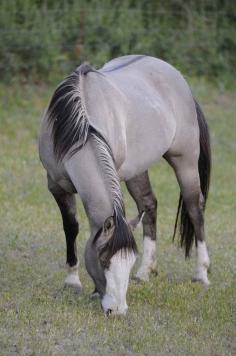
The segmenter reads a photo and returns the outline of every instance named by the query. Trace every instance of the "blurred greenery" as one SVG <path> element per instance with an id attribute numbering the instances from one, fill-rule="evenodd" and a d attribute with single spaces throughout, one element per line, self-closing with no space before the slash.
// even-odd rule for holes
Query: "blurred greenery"
<path id="1" fill-rule="evenodd" d="M 44 81 L 62 77 L 85 60 L 96 66 L 100 65 L 111 58 L 125 54 L 136 53 L 142 53 L 156 56 L 168 61 L 176 66 L 187 74 L 198 76 L 204 76 L 216 81 L 231 84 L 234 79 L 236 51 L 236 2 L 225 0 L 201 0 L 197 1 L 175 0 L 160 1 L 156 0 L 66 0 L 1 0 L 0 7 L 0 78 L 6 82 L 31 78 L 35 81 Z"/>

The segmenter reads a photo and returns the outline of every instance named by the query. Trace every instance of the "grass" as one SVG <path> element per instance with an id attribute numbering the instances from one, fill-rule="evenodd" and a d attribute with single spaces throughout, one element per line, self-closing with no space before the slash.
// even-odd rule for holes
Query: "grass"
<path id="1" fill-rule="evenodd" d="M 149 283 L 139 285 L 131 281 L 128 293 L 129 310 L 126 317 L 107 318 L 103 315 L 98 301 L 91 301 L 88 296 L 94 286 L 84 268 L 83 249 L 89 234 L 87 220 L 82 206 L 78 198 L 78 214 L 81 228 L 78 240 L 78 247 L 81 264 L 80 274 L 84 289 L 80 297 L 62 288 L 65 275 L 65 244 L 59 212 L 46 187 L 45 172 L 39 161 L 37 150 L 37 138 L 41 115 L 53 91 L 53 87 L 27 85 L 14 87 L 0 86 L 0 139 L 1 145 L 0 170 L 0 355 L 121 355 L 236 355 L 235 334 L 235 300 L 236 292 L 235 273 L 236 197 L 235 132 L 236 93 L 213 87 L 204 81 L 191 79 L 191 85 L 205 112 L 211 129 L 213 156 L 213 168 L 212 183 L 206 215 L 208 241 L 212 265 L 210 278 L 211 286 L 207 291 L 200 285 L 190 283 L 194 260 L 185 262 L 182 252 L 171 240 L 178 197 L 178 187 L 172 172 L 165 162 L 159 162 L 150 172 L 154 190 L 159 200 L 158 225 L 158 277 L 152 277 Z M 135 205 L 124 189 L 128 218 L 136 216 Z M 136 235 L 140 252 L 142 249 L 142 237 L 140 231 Z M 140 261 L 140 256 L 134 271 Z"/>

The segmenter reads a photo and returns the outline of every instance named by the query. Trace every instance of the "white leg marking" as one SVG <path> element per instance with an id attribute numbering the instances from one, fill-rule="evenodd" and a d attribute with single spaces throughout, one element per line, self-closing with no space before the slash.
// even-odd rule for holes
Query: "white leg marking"
<path id="1" fill-rule="evenodd" d="M 198 241 L 197 244 L 197 263 L 194 278 L 192 278 L 196 281 L 200 281 L 206 285 L 209 285 L 210 283 L 208 279 L 207 272 L 208 269 L 210 265 L 210 262 L 206 245 L 205 241 Z"/>
<path id="2" fill-rule="evenodd" d="M 145 236 L 143 242 L 143 253 L 142 262 L 140 267 L 136 275 L 136 279 L 137 278 L 144 281 L 148 281 L 150 272 L 155 271 L 156 267 L 156 241 L 151 239 L 149 236 Z"/>
<path id="3" fill-rule="evenodd" d="M 65 286 L 72 287 L 75 289 L 77 289 L 79 291 L 82 287 L 79 277 L 78 271 L 79 267 L 79 263 L 78 261 L 76 265 L 72 267 L 68 266 L 68 274 L 66 278 L 65 279 Z"/>

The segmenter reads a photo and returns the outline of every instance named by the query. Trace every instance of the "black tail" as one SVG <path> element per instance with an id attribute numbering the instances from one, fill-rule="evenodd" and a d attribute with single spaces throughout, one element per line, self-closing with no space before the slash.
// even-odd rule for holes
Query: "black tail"
<path id="1" fill-rule="evenodd" d="M 194 99 L 195 103 L 200 134 L 200 154 L 198 162 L 198 168 L 200 179 L 201 189 L 204 199 L 204 210 L 206 204 L 209 188 L 210 183 L 211 161 L 211 154 L 210 139 L 208 127 L 203 113 L 199 104 Z M 174 238 L 176 233 L 179 217 L 180 214 L 180 241 L 181 247 L 185 247 L 185 256 L 189 258 L 190 251 L 194 241 L 194 228 L 189 217 L 186 207 L 181 194 L 180 194 L 177 213 L 174 230 Z"/>

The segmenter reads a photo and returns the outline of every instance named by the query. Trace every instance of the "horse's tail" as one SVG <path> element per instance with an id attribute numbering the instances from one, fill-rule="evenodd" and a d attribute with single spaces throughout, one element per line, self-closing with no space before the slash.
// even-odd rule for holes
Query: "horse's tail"
<path id="1" fill-rule="evenodd" d="M 199 142 L 200 140 L 200 153 L 198 163 L 198 168 L 200 179 L 201 191 L 204 198 L 204 202 L 203 209 L 205 209 L 206 202 L 207 200 L 210 182 L 211 164 L 211 153 L 210 138 L 208 126 L 203 113 L 200 106 L 196 100 L 194 99 L 197 114 L 197 118 L 200 132 Z M 181 247 L 185 247 L 185 256 L 189 258 L 190 251 L 194 241 L 194 228 L 192 223 L 189 217 L 181 192 L 180 194 L 177 213 L 174 231 L 173 239 L 176 233 L 179 217 L 180 214 L 180 241 Z"/>
<path id="2" fill-rule="evenodd" d="M 95 143 L 97 148 L 96 152 L 107 182 L 108 189 L 113 203 L 113 215 L 115 226 L 115 230 L 113 236 L 109 241 L 106 247 L 107 251 L 106 255 L 110 258 L 119 250 L 133 250 L 135 253 L 137 249 L 135 241 L 130 228 L 125 218 L 125 212 L 120 184 L 119 178 L 116 169 L 113 154 L 110 146 L 106 140 L 90 122 L 88 113 L 82 96 L 82 92 L 80 82 L 82 77 L 88 73 L 95 70 L 88 65 L 84 64 L 65 79 L 57 88 L 51 100 L 46 114 L 46 118 L 52 127 L 52 135 L 54 151 L 56 157 L 58 161 L 62 160 L 66 155 L 70 157 L 82 148 L 90 137 Z"/>

